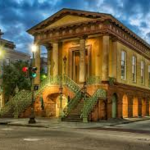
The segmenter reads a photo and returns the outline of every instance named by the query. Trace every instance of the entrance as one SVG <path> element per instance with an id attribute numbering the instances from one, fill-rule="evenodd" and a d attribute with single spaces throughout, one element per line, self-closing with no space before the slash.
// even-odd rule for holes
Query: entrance
<path id="1" fill-rule="evenodd" d="M 80 69 L 79 71 L 80 67 L 80 54 L 79 50 L 75 50 L 73 51 L 72 52 L 72 79 L 77 83 L 79 83 L 79 73 Z M 90 68 L 89 61 L 90 63 L 88 51 L 87 49 L 85 55 L 86 55 L 85 58 L 86 72 L 86 78 L 90 77 L 89 76 L 89 69 L 90 71 L 89 66 Z"/>

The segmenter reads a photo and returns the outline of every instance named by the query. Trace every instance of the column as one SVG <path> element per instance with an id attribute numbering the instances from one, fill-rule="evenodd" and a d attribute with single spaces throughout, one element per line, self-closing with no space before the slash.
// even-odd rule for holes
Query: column
<path id="1" fill-rule="evenodd" d="M 117 76 L 117 40 L 115 37 L 113 40 L 113 45 L 112 58 L 112 62 L 111 66 L 112 68 L 112 72 L 111 76 L 116 78 Z"/>
<path id="2" fill-rule="evenodd" d="M 80 60 L 79 64 L 80 62 L 79 67 L 79 82 L 80 82 L 84 83 L 86 80 L 86 69 L 85 54 L 85 38 L 81 38 L 80 41 Z"/>
<path id="3" fill-rule="evenodd" d="M 40 75 L 41 63 L 40 52 L 41 54 L 40 45 L 37 45 L 37 49 L 35 53 L 34 54 L 35 59 L 34 62 L 35 67 L 37 67 L 37 75 L 35 79 L 34 80 L 34 84 L 35 84 L 39 85 L 40 83 Z"/>
<path id="4" fill-rule="evenodd" d="M 142 115 L 142 98 L 140 97 L 138 97 L 138 116 L 141 117 Z"/>
<path id="5" fill-rule="evenodd" d="M 51 58 L 52 52 L 52 47 L 49 43 L 47 46 L 46 44 L 47 54 L 47 75 L 50 76 L 51 74 L 51 60 L 52 56 Z"/>
<path id="6" fill-rule="evenodd" d="M 117 96 L 118 96 L 117 99 L 117 117 L 119 118 L 123 118 L 123 105 L 122 101 L 123 97 L 123 93 L 118 93 Z"/>
<path id="7" fill-rule="evenodd" d="M 149 99 L 150 98 L 146 97 L 146 116 L 149 116 Z"/>
<path id="8" fill-rule="evenodd" d="M 103 51 L 102 54 L 103 52 L 102 61 L 102 81 L 108 81 L 109 71 L 109 36 L 105 35 L 104 37 L 103 35 Z"/>
<path id="9" fill-rule="evenodd" d="M 52 51 L 53 55 L 52 53 L 53 57 L 53 61 L 52 59 L 53 63 L 52 61 L 53 65 L 52 64 L 53 68 L 53 76 L 57 76 L 58 74 L 58 43 L 56 42 L 54 43 L 53 44 L 53 53 Z"/>

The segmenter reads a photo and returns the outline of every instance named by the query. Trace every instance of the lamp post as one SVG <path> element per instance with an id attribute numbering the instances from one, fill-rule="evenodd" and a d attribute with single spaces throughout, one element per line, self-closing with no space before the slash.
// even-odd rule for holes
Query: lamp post
<path id="1" fill-rule="evenodd" d="M 4 104 L 4 99 L 3 90 L 2 83 L 3 81 L 2 76 L 3 72 L 2 69 L 4 66 L 3 67 L 4 63 L 4 53 L 3 48 L 4 47 L 0 46 L 0 104 L 1 102 L 0 106 L 1 104 L 0 108 L 0 110 L 2 106 L 3 108 Z"/>
<path id="2" fill-rule="evenodd" d="M 2 98 L 3 100 L 3 93 L 2 86 L 0 86 L 0 111 L 3 105 Z"/>
<path id="3" fill-rule="evenodd" d="M 63 58 L 64 66 L 64 75 L 66 75 L 66 63 L 67 59 L 65 55 Z"/>
<path id="4" fill-rule="evenodd" d="M 60 82 L 59 95 L 60 93 L 60 109 L 59 114 L 60 112 L 59 117 L 60 115 L 60 121 L 63 114 L 62 102 L 63 98 L 63 85 L 62 84 L 63 80 L 63 76 L 62 75 Z M 66 63 L 67 59 L 65 55 L 63 58 L 64 68 L 64 76 L 66 73 Z"/>
<path id="5" fill-rule="evenodd" d="M 34 79 L 31 75 L 30 79 L 31 77 L 31 88 L 32 96 L 31 100 L 32 98 L 31 107 L 31 114 L 28 122 L 29 124 L 33 124 L 36 123 L 34 111 Z M 33 58 L 31 59 L 33 59 L 31 63 L 31 69 L 33 67 L 35 63 L 34 60 L 34 53 L 35 53 L 37 49 L 36 45 L 32 45 L 31 48 Z"/>
<path id="6" fill-rule="evenodd" d="M 60 97 L 60 107 L 59 114 L 60 120 L 61 122 L 62 114 L 62 101 L 63 97 L 61 96 L 63 96 L 63 92 L 62 81 L 59 82 L 61 82 L 60 85 L 59 91 Z"/>

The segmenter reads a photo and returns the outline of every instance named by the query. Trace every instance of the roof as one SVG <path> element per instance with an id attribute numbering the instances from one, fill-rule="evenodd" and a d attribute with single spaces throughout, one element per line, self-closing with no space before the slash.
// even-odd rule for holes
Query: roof
<path id="1" fill-rule="evenodd" d="M 104 13 L 95 12 L 80 10 L 64 8 L 62 9 L 51 16 L 43 21 L 34 26 L 28 30 L 27 31 L 28 33 L 33 34 L 33 30 L 34 31 L 49 25 L 51 24 L 63 16 L 67 14 L 69 14 L 81 16 L 90 18 L 99 19 L 101 18 L 103 20 L 109 20 L 111 22 L 115 23 L 117 25 L 133 37 L 142 43 L 150 49 L 150 45 L 144 40 L 132 31 L 122 23 L 110 14 Z"/>

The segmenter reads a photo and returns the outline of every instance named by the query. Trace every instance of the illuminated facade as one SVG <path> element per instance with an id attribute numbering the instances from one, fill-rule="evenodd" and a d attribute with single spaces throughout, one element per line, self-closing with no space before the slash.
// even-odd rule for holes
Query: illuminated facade
<path id="1" fill-rule="evenodd" d="M 38 50 L 35 55 L 35 66 L 38 67 L 38 73 L 34 84 L 39 84 L 40 88 L 37 95 L 35 105 L 35 114 L 41 116 L 54 117 L 59 116 L 61 110 L 63 109 L 64 114 L 63 115 L 64 120 L 70 120 L 97 121 L 101 119 L 145 116 L 150 114 L 150 46 L 144 41 L 121 23 L 112 16 L 108 14 L 90 12 L 68 9 L 63 9 L 52 16 L 32 28 L 27 31 L 34 36 L 34 41 L 38 46 Z M 40 48 L 41 44 L 47 48 L 48 76 L 46 80 L 42 83 L 40 83 Z M 40 108 L 39 98 L 43 98 L 44 110 Z M 61 86 L 63 94 L 61 98 L 60 89 Z"/>

